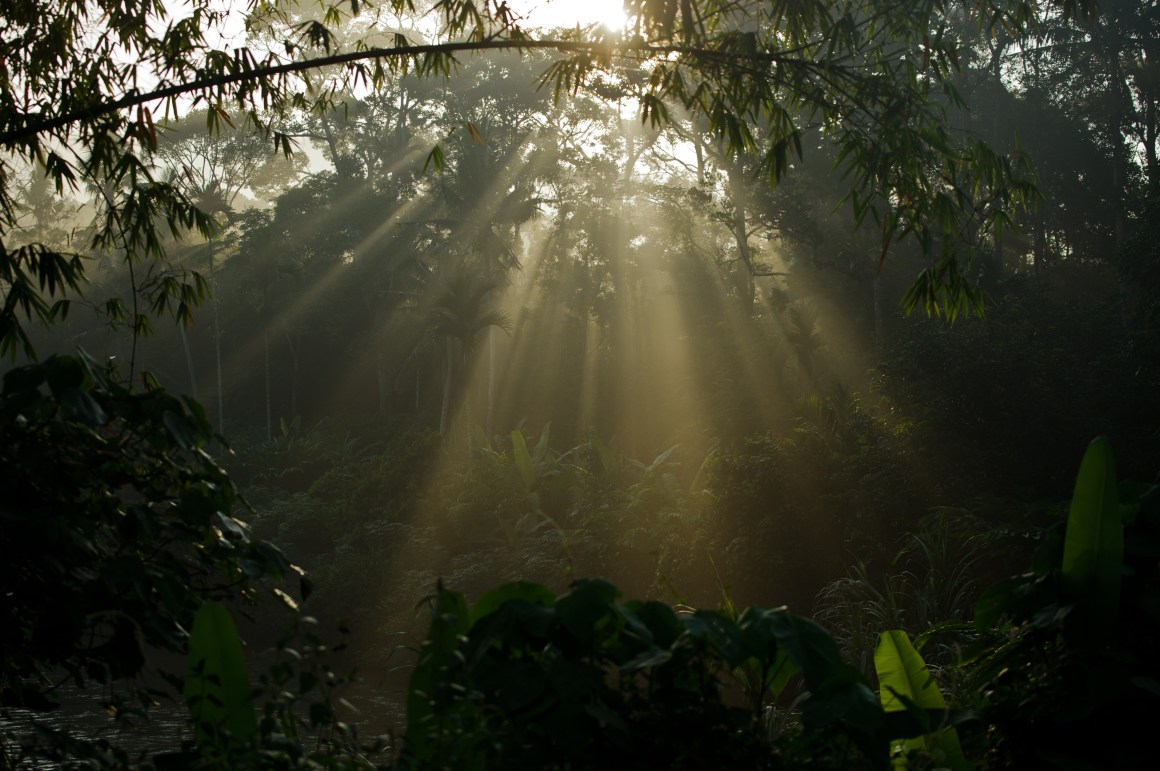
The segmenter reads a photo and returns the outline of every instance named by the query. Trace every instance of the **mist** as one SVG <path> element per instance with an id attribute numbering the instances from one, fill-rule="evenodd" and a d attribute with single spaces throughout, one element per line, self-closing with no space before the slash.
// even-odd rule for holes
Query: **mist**
<path id="1" fill-rule="evenodd" d="M 452 78 L 393 73 L 382 87 L 340 93 L 334 110 L 283 114 L 276 130 L 294 141 L 293 154 L 273 153 L 268 139 L 239 124 L 207 133 L 204 110 L 159 126 L 150 162 L 158 178 L 178 181 L 212 221 L 211 234 L 171 240 L 166 262 L 141 263 L 114 247 L 94 248 L 89 234 L 109 205 L 109 191 L 56 192 L 38 167 L 21 167 L 21 217 L 10 243 L 51 243 L 84 251 L 90 283 L 63 318 L 29 333 L 39 357 L 82 351 L 114 378 L 193 397 L 217 436 L 204 450 L 229 473 L 245 501 L 247 525 L 309 576 L 312 588 L 301 607 L 323 627 L 350 633 L 343 656 L 383 710 L 367 719 L 378 730 L 400 730 L 414 655 L 428 631 L 436 586 L 462 593 L 471 604 L 506 582 L 533 582 L 561 595 L 581 579 L 604 578 L 628 598 L 686 608 L 782 607 L 823 624 L 855 667 L 871 675 L 877 633 L 899 627 L 916 636 L 943 623 L 966 621 L 984 588 L 1027 563 L 1067 510 L 1078 463 L 1093 437 L 1108 437 L 1120 480 L 1154 481 L 1159 456 L 1156 231 L 1156 94 L 1123 75 L 1135 121 L 1108 118 L 1096 80 L 1080 83 L 1067 54 L 1023 50 L 1001 38 L 965 38 L 953 82 L 963 97 L 937 97 L 952 131 L 1034 164 L 1036 202 L 992 229 L 962 228 L 972 256 L 957 266 L 971 290 L 947 297 L 920 289 L 940 267 L 919 231 L 887 231 L 851 189 L 833 126 L 804 113 L 774 180 L 758 153 L 729 145 L 695 113 L 674 105 L 664 122 L 649 116 L 647 65 L 599 70 L 576 92 L 559 94 L 539 80 L 557 54 L 535 50 L 465 57 Z M 272 638 L 273 615 L 256 611 L 255 638 Z"/>

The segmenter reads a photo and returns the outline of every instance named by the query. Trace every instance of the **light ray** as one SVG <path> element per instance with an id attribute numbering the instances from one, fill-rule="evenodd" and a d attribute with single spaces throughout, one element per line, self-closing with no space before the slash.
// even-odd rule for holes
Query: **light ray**
<path id="1" fill-rule="evenodd" d="M 528 26 L 546 28 L 584 26 L 595 24 L 601 24 L 612 30 L 620 30 L 626 25 L 627 21 L 623 0 L 586 0 L 579 2 L 572 0 L 511 0 L 511 6 L 516 12 L 524 17 Z"/>

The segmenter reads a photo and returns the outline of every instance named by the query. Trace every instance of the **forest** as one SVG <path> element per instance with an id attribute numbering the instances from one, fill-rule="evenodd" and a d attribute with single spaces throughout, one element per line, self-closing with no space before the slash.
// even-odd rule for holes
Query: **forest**
<path id="1" fill-rule="evenodd" d="M 1130 0 L 7 0 L 0 22 L 0 769 L 684 769 L 726 763 L 745 769 L 1083 769 L 1152 767 L 1148 726 L 1160 717 L 1160 1 Z"/>

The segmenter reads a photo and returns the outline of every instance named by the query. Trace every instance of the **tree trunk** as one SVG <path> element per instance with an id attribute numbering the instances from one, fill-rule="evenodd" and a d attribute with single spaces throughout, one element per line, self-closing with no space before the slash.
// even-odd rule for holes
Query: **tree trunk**
<path id="1" fill-rule="evenodd" d="M 1118 47 L 1113 46 L 1109 35 L 1107 56 L 1111 67 L 1110 86 L 1113 90 L 1112 98 L 1113 110 L 1109 117 L 1111 124 L 1109 134 L 1114 142 L 1112 191 L 1114 196 L 1114 255 L 1117 262 L 1122 253 L 1128 234 L 1127 197 L 1126 189 L 1131 161 L 1123 140 L 1127 133 L 1125 123 L 1131 111 L 1131 97 L 1120 63 Z M 1119 273 L 1120 315 L 1124 329 L 1130 330 L 1134 316 L 1135 294 L 1131 283 L 1121 269 Z"/>
<path id="2" fill-rule="evenodd" d="M 994 93 L 992 112 L 991 141 L 998 141 L 1001 109 L 1000 101 L 1005 89 L 1002 78 L 1002 66 L 1003 58 L 1006 48 L 1006 36 L 1000 26 L 995 33 L 995 42 L 992 51 L 992 74 Z M 1005 267 L 1004 242 L 1001 228 L 996 224 L 994 235 L 994 247 L 997 264 L 1002 271 Z"/>
<path id="3" fill-rule="evenodd" d="M 299 353 L 301 333 L 297 332 L 293 335 L 287 330 L 286 335 L 288 345 L 291 355 L 292 370 L 290 388 L 290 419 L 292 420 L 299 415 L 298 399 L 300 364 L 300 357 Z"/>
<path id="4" fill-rule="evenodd" d="M 342 165 L 336 137 L 332 127 L 328 118 L 325 115 L 321 117 L 321 121 L 324 131 L 325 139 L 335 172 L 338 177 L 345 180 L 346 176 L 343 172 L 343 165 Z"/>
<path id="5" fill-rule="evenodd" d="M 873 295 L 874 337 L 876 364 L 881 365 L 883 354 L 883 321 L 884 317 L 882 299 L 881 276 L 881 268 L 873 273 Z"/>
<path id="6" fill-rule="evenodd" d="M 738 288 L 746 295 L 742 298 L 744 307 L 752 314 L 756 295 L 756 290 L 753 260 L 748 241 L 748 229 L 745 205 L 743 201 L 743 187 L 745 183 L 740 170 L 731 162 L 728 169 L 729 194 L 733 200 L 733 229 L 743 276 L 744 285 Z"/>
<path id="7" fill-rule="evenodd" d="M 488 332 L 489 358 L 487 402 L 485 424 L 485 428 L 486 436 L 492 436 L 493 430 L 493 419 L 495 395 L 495 380 L 496 372 L 495 361 L 496 357 L 495 348 L 494 327 L 489 327 Z"/>
<path id="8" fill-rule="evenodd" d="M 265 405 L 266 417 L 266 426 L 267 442 L 272 441 L 272 410 L 270 364 L 270 356 L 269 335 L 268 330 L 263 330 L 264 356 Z"/>
<path id="9" fill-rule="evenodd" d="M 1150 95 L 1146 98 L 1145 111 L 1145 153 L 1148 188 L 1150 192 L 1154 192 L 1160 185 L 1160 164 L 1157 157 L 1157 142 L 1160 132 L 1158 128 L 1157 99 Z"/>
<path id="10" fill-rule="evenodd" d="M 443 395 L 439 430 L 441 435 L 445 435 L 447 430 L 450 406 L 452 382 L 454 371 L 454 349 L 452 340 L 447 340 L 447 364 Z"/>
<path id="11" fill-rule="evenodd" d="M 387 362 L 381 345 L 376 345 L 376 369 L 378 389 L 378 414 L 381 416 L 386 416 L 388 411 L 390 384 L 390 379 L 387 373 Z"/>
<path id="12" fill-rule="evenodd" d="M 180 335 L 184 350 L 190 381 L 190 394 L 195 400 L 199 400 L 196 375 L 195 372 L 194 363 L 184 323 L 179 321 L 178 326 Z"/>
<path id="13" fill-rule="evenodd" d="M 211 237 L 207 243 L 209 251 L 209 279 L 212 303 L 215 351 L 218 417 L 218 432 L 224 434 L 224 401 L 221 356 L 221 336 L 217 288 L 215 280 L 215 265 L 213 240 Z"/>

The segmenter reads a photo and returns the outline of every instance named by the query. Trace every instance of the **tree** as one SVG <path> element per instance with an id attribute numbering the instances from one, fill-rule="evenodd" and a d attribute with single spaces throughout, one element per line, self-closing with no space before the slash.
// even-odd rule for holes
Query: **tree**
<path id="1" fill-rule="evenodd" d="M 456 365 L 464 361 L 473 348 L 478 335 L 486 329 L 497 327 L 506 330 L 510 329 L 510 321 L 504 312 L 488 308 L 488 297 L 496 287 L 487 277 L 461 269 L 444 281 L 429 312 L 429 336 L 445 345 L 446 357 L 445 377 L 439 426 L 440 434 L 446 434 L 448 428 L 452 390 L 456 374 Z"/>
<path id="2" fill-rule="evenodd" d="M 563 54 L 543 76 L 558 97 L 585 86 L 595 72 L 623 62 L 648 65 L 647 87 L 640 99 L 643 120 L 662 125 L 676 108 L 702 116 L 706 130 L 731 150 L 756 155 L 770 179 L 780 178 L 793 155 L 802 153 L 801 128 L 820 124 L 837 146 L 857 217 L 880 227 L 883 257 L 898 236 L 914 235 L 933 261 L 909 299 L 929 312 L 955 314 L 979 299 L 962 277 L 961 233 L 966 226 L 988 232 L 1028 198 L 1031 183 L 1016 159 L 998 155 L 970 137 L 956 135 L 946 126 L 944 93 L 955 100 L 952 78 L 958 54 L 944 14 L 955 3 L 918 0 L 776 5 L 714 1 L 633 3 L 632 26 L 620 37 L 595 28 L 540 38 L 521 27 L 506 2 L 439 0 L 432 7 L 441 22 L 439 37 L 427 43 L 399 33 L 384 47 L 355 42 L 339 49 L 335 25 L 361 9 L 357 1 L 324 6 L 323 19 L 302 21 L 278 0 L 257 4 L 244 20 L 264 46 L 221 46 L 237 16 L 206 0 L 195 0 L 178 19 L 163 5 L 143 0 L 28 2 L 12 8 L 0 50 L 6 66 L 0 101 L 0 180 L 0 277 L 6 287 L 0 314 L 0 340 L 5 351 L 31 350 L 24 321 L 52 318 L 63 295 L 84 285 L 83 264 L 46 244 L 9 247 L 16 221 L 13 185 L 15 156 L 38 162 L 61 192 L 86 183 L 124 185 L 127 194 L 98 227 L 93 244 L 120 238 L 131 254 L 161 255 L 161 232 L 195 228 L 208 234 L 211 223 L 185 188 L 154 175 L 146 156 L 157 143 L 157 122 L 190 104 L 207 110 L 209 127 L 244 122 L 260 127 L 286 152 L 292 143 L 277 121 L 291 110 L 326 112 L 350 84 L 379 88 L 400 73 L 450 75 L 457 55 L 474 51 L 547 49 Z M 1020 32 L 1031 22 L 1031 7 L 1018 0 L 993 0 L 973 6 L 978 24 Z M 1083 0 L 1055 0 L 1067 15 L 1087 10 Z M 411 0 L 388 0 L 393 11 L 412 8 Z"/>
<path id="3" fill-rule="evenodd" d="M 438 218 L 433 224 L 445 230 L 456 251 L 476 261 L 485 281 L 497 287 L 505 282 L 509 272 L 520 266 L 516 251 L 520 227 L 537 214 L 542 201 L 537 192 L 555 165 L 556 148 L 546 141 L 552 108 L 541 95 L 531 95 L 511 85 L 496 87 L 495 83 L 507 84 L 506 72 L 519 61 L 507 54 L 492 67 L 473 68 L 471 81 L 449 93 L 445 110 L 457 123 L 468 127 L 450 147 L 452 155 L 436 185 L 439 199 L 434 214 Z M 488 329 L 488 362 L 487 405 L 483 424 L 486 435 L 492 434 L 496 384 L 495 325 Z M 489 301 L 496 299 L 493 292 L 484 296 Z"/>
<path id="4" fill-rule="evenodd" d="M 882 260 L 897 239 L 912 235 L 931 261 L 911 296 L 912 305 L 951 316 L 979 303 L 962 274 L 971 246 L 961 234 L 994 231 L 1032 192 L 1019 157 L 1006 157 L 946 125 L 958 52 L 946 15 L 955 0 L 865 0 L 765 3 L 722 0 L 634 2 L 632 27 L 622 36 L 591 28 L 542 38 L 521 27 L 505 1 L 435 0 L 439 32 L 428 40 L 405 36 L 340 43 L 338 25 L 364 5 L 356 0 L 323 5 L 321 18 L 295 16 L 285 0 L 254 2 L 244 20 L 254 42 L 235 44 L 234 14 L 215 0 L 192 0 L 178 13 L 156 0 L 31 0 L 6 6 L 0 44 L 0 353 L 36 356 L 25 325 L 57 320 L 86 285 L 83 257 L 43 238 L 19 238 L 19 164 L 36 163 L 58 195 L 91 188 L 107 192 L 88 246 L 121 254 L 129 265 L 164 258 L 167 239 L 193 231 L 208 239 L 216 225 L 186 178 L 161 175 L 153 164 L 160 124 L 190 109 L 205 109 L 209 131 L 231 125 L 262 129 L 277 149 L 291 150 L 287 116 L 297 111 L 324 115 L 356 88 L 381 89 L 409 72 L 432 77 L 452 75 L 458 55 L 492 50 L 550 50 L 559 56 L 542 78 L 557 98 L 592 85 L 597 74 L 627 64 L 648 75 L 639 99 L 642 121 L 660 127 L 678 112 L 693 114 L 729 157 L 750 156 L 769 180 L 777 181 L 803 147 L 802 128 L 816 124 L 836 147 L 856 217 L 879 227 Z M 49 666 L 63 666 L 71 678 L 125 678 L 144 666 L 140 642 L 178 650 L 192 609 L 207 597 L 231 595 L 251 577 L 285 567 L 276 554 L 250 545 L 230 512 L 233 490 L 201 449 L 208 433 L 198 407 L 152 389 L 137 394 L 81 358 L 54 360 L 9 372 L 0 406 L 5 474 L 3 538 L 32 529 L 38 538 L 4 544 L 21 602 L 6 606 L 3 691 L 29 704 L 42 695 L 41 676 Z M 1031 22 L 1031 6 L 1020 0 L 986 0 L 970 4 L 984 28 L 1009 27 L 1016 35 Z M 435 317 L 449 339 L 468 343 L 487 322 L 478 287 L 465 292 L 465 310 Z M 456 348 L 449 343 L 444 423 Z M 397 12 L 414 6 L 411 0 L 383 0 Z M 1066 14 L 1078 10 L 1077 0 L 1055 0 Z M 63 539 L 71 548 L 63 561 L 53 555 Z"/>
<path id="5" fill-rule="evenodd" d="M 294 165 L 286 164 L 272 175 L 270 170 L 278 167 L 261 136 L 255 133 L 232 130 L 210 134 L 197 125 L 205 120 L 205 115 L 194 113 L 175 125 L 167 128 L 159 136 L 155 156 L 172 177 L 182 177 L 188 186 L 189 193 L 200 210 L 214 218 L 219 230 L 228 226 L 233 218 L 236 199 L 246 187 L 260 188 L 263 178 L 279 177 L 278 171 L 294 173 Z M 219 432 L 224 430 L 225 416 L 221 355 L 221 327 L 216 275 L 214 232 L 204 243 L 211 299 L 217 394 L 217 424 Z M 189 368 L 196 395 L 196 385 L 191 358 Z M 185 334 L 182 328 L 183 343 L 187 346 Z"/>

